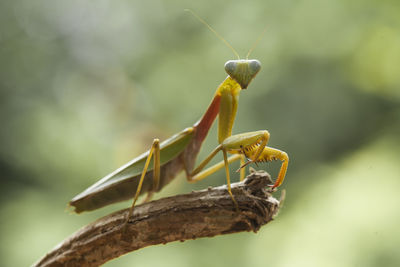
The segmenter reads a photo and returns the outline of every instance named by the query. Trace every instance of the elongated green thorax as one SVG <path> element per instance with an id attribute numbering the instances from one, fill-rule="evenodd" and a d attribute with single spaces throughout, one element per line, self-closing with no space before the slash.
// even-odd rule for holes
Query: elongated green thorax
<path id="1" fill-rule="evenodd" d="M 241 87 L 232 77 L 228 76 L 223 83 L 219 86 L 218 90 L 218 94 L 219 94 L 221 98 L 220 103 L 218 125 L 218 142 L 221 143 L 228 137 L 232 135 L 232 130 L 236 115 Z"/>

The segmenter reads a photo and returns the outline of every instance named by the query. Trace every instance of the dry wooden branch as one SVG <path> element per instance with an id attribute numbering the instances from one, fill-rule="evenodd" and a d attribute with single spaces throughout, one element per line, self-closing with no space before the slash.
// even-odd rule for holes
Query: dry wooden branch
<path id="1" fill-rule="evenodd" d="M 263 225 L 270 222 L 279 209 L 279 201 L 272 197 L 267 188 L 267 184 L 271 183 L 269 174 L 262 172 L 253 172 L 243 182 L 232 184 L 232 191 L 238 203 L 240 211 L 236 211 L 231 198 L 227 192 L 226 186 L 222 186 L 161 199 L 143 204 L 135 207 L 134 214 L 125 228 L 124 227 L 128 209 L 119 211 L 102 218 L 84 227 L 62 242 L 33 266 L 98 266 L 112 259 L 127 253 L 150 245 L 163 244 L 174 241 L 181 241 L 244 231 L 256 231 Z"/>

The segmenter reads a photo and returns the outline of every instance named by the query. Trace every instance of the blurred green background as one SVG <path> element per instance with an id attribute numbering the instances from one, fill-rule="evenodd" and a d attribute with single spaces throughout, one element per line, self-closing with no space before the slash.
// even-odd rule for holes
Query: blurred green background
<path id="1" fill-rule="evenodd" d="M 256 233 L 245 233 L 145 248 L 110 262 L 107 266 L 380 266 L 399 266 L 400 218 L 400 1 L 392 0 L 215 1 L 116 1 L 1 0 L 0 5 L 0 180 L 0 236 L 0 266 L 26 266 L 32 264 L 65 238 L 84 225 L 110 212 L 130 206 L 128 202 L 77 216 L 66 211 L 66 203 L 75 195 L 100 178 L 148 148 L 155 136 L 164 139 L 197 121 L 208 105 L 216 88 L 226 76 L 223 67 L 226 60 L 235 59 L 231 51 L 204 26 L 183 9 L 191 8 L 211 25 L 244 56 L 267 25 L 267 31 L 251 56 L 262 61 L 263 68 L 247 90 L 242 92 L 234 133 L 265 129 L 271 132 L 270 145 L 288 152 L 291 159 L 286 180 L 282 186 L 288 191 L 285 205 L 276 220 Z M 167 196 L 226 183 L 221 172 L 198 184 L 189 185 L 182 174 L 155 198 Z M 214 126 L 199 156 L 203 157 L 218 143 Z M 279 162 L 259 166 L 276 176 Z"/>

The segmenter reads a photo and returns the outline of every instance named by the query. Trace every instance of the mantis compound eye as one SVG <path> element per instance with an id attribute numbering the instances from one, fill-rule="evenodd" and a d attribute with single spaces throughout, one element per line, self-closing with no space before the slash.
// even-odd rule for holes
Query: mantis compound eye
<path id="1" fill-rule="evenodd" d="M 225 70 L 231 78 L 235 80 L 240 85 L 242 89 L 246 89 L 251 81 L 252 81 L 261 68 L 261 64 L 258 60 L 252 59 L 254 60 L 230 60 L 225 63 Z"/>

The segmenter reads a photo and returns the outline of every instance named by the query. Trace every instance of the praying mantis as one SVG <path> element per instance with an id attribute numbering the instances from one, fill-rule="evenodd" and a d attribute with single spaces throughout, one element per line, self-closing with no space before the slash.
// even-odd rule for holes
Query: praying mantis
<path id="1" fill-rule="evenodd" d="M 261 63 L 257 60 L 248 58 L 254 46 L 249 50 L 246 59 L 241 59 L 236 51 L 213 29 L 203 20 L 194 13 L 188 10 L 222 40 L 237 56 L 237 60 L 230 60 L 225 63 L 225 70 L 228 76 L 218 87 L 205 113 L 194 125 L 183 130 L 161 143 L 158 139 L 154 139 L 150 149 L 100 180 L 72 199 L 68 204 L 78 213 L 97 209 L 113 203 L 133 198 L 133 202 L 128 214 L 127 221 L 131 217 L 138 197 L 142 194 L 147 193 L 146 200 L 150 199 L 154 192 L 158 192 L 181 172 L 184 171 L 188 182 L 193 183 L 201 180 L 220 169 L 225 167 L 227 186 L 227 190 L 237 210 L 238 205 L 232 193 L 229 168 L 229 164 L 240 159 L 240 181 L 245 178 L 245 167 L 251 163 L 265 162 L 275 160 L 282 161 L 278 176 L 275 182 L 271 187 L 275 188 L 281 185 L 285 177 L 289 161 L 288 154 L 278 149 L 267 146 L 270 136 L 268 130 L 262 130 L 232 135 L 232 130 L 237 111 L 240 91 L 245 90 L 261 69 Z M 217 117 L 218 117 L 218 146 L 195 168 L 196 159 L 202 144 Z M 205 169 L 206 165 L 221 151 L 223 156 L 222 161 Z"/>

